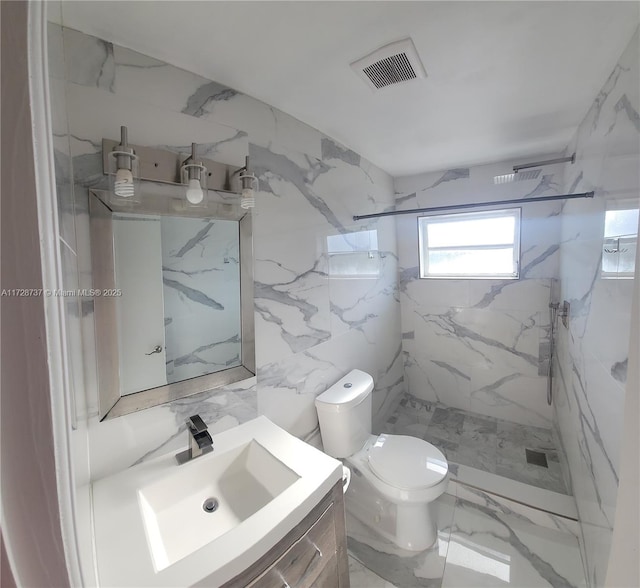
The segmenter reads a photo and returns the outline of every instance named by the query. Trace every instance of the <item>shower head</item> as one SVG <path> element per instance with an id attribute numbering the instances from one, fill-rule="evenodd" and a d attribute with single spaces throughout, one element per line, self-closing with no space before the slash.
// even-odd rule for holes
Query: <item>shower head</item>
<path id="1" fill-rule="evenodd" d="M 494 176 L 494 184 L 500 184 L 511 183 L 516 181 L 520 181 L 537 179 L 541 171 L 540 169 L 530 169 L 532 168 L 568 162 L 575 163 L 575 152 L 570 156 L 529 163 L 521 164 L 513 166 L 513 173 L 498 176 Z"/>
<path id="2" fill-rule="evenodd" d="M 512 173 L 496 176 L 494 176 L 494 184 L 503 184 L 521 181 L 537 179 L 542 170 L 536 168 L 535 170 L 519 171 L 515 171 Z"/>

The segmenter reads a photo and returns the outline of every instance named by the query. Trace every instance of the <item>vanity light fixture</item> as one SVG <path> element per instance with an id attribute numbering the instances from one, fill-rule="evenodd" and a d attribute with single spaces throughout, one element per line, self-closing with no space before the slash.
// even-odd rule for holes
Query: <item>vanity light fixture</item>
<path id="1" fill-rule="evenodd" d="M 239 178 L 241 186 L 241 199 L 240 204 L 243 209 L 247 209 L 254 208 L 255 204 L 255 192 L 258 187 L 258 181 L 256 176 L 250 171 L 249 164 L 249 158 L 248 155 L 245 159 L 245 166 L 239 170 Z"/>
<path id="2" fill-rule="evenodd" d="M 207 191 L 207 168 L 198 160 L 196 154 L 197 144 L 192 142 L 192 147 L 191 156 L 185 160 L 181 168 L 181 176 L 182 184 L 186 185 L 185 195 L 189 204 L 195 206 L 202 205 Z"/>
<path id="3" fill-rule="evenodd" d="M 245 210 L 254 206 L 254 194 L 258 187 L 258 180 L 250 170 L 248 157 L 243 167 L 215 161 L 202 156 L 203 145 L 191 144 L 191 154 L 184 153 L 184 147 L 171 149 L 127 144 L 127 129 L 122 127 L 122 140 L 102 138 L 102 172 L 109 177 L 110 199 L 120 206 L 134 203 L 146 206 L 149 201 L 147 195 L 142 193 L 140 181 L 168 184 L 181 187 L 176 190 L 181 211 L 185 207 L 208 208 L 217 197 L 214 192 L 234 194 L 235 199 L 226 198 L 225 204 L 234 206 Z"/>
<path id="4" fill-rule="evenodd" d="M 138 158 L 133 148 L 129 147 L 128 142 L 128 131 L 126 126 L 121 126 L 121 140 L 119 145 L 115 145 L 109 155 L 109 174 L 110 191 L 115 197 L 125 199 L 132 202 L 136 201 L 139 193 L 139 183 Z"/>

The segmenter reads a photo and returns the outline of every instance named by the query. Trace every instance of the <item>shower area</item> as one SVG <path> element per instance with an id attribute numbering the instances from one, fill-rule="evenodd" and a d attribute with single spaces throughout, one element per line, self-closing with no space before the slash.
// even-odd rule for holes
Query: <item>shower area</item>
<path id="1" fill-rule="evenodd" d="M 440 448 L 451 465 L 454 478 L 489 491 L 501 486 L 498 477 L 563 495 L 571 494 L 571 485 L 559 435 L 554 426 L 552 405 L 555 339 L 564 307 L 559 300 L 561 212 L 566 202 L 573 201 L 576 206 L 595 197 L 593 191 L 563 191 L 565 167 L 576 159 L 572 155 L 514 166 L 498 165 L 454 170 L 400 180 L 396 218 L 401 268 L 400 292 L 406 392 L 391 415 L 380 426 L 380 432 L 417 436 Z M 512 492 L 522 501 L 522 488 L 515 484 Z"/>
<path id="2" fill-rule="evenodd" d="M 640 179 L 637 173 L 640 157 L 638 36 L 636 32 L 563 152 L 524 160 L 449 169 L 394 179 L 396 207 L 391 213 L 395 219 L 399 262 L 398 299 L 400 303 L 404 393 L 374 432 L 416 436 L 438 447 L 447 457 L 452 482 L 441 506 L 443 545 L 452 538 L 445 573 L 457 574 L 466 565 L 451 558 L 460 552 L 492 557 L 482 546 L 506 553 L 510 550 L 496 539 L 502 533 L 517 542 L 533 529 L 513 531 L 526 519 L 558 532 L 549 543 L 550 534 L 534 549 L 565 553 L 560 545 L 578 544 L 587 587 L 604 586 L 616 512 L 630 336 L 633 291 L 637 268 Z M 435 556 L 427 552 L 411 571 L 410 581 L 398 585 L 420 585 Z M 383 566 L 375 567 L 382 544 L 367 558 L 368 551 L 355 543 L 360 559 L 384 576 Z M 493 522 L 475 524 L 461 513 L 474 511 L 471 501 Z M 411 565 L 401 558 L 393 561 L 402 570 Z M 542 581 L 522 580 L 521 585 L 542 585 Z M 556 578 L 548 585 L 574 585 Z M 455 504 L 453 523 L 446 505 Z"/>
<path id="3" fill-rule="evenodd" d="M 589 177 L 589 164 L 581 160 L 578 137 L 563 156 L 513 166 L 513 162 L 465 168 L 396 179 L 396 224 L 400 270 L 399 289 L 406 391 L 377 432 L 417 436 L 440 448 L 449 462 L 453 481 L 571 519 L 579 520 L 571 482 L 583 485 L 581 446 L 596 454 L 589 444 L 611 446 L 583 425 L 590 419 L 603 431 L 612 425 L 599 421 L 606 412 L 594 413 L 589 393 L 601 395 L 608 381 L 588 382 L 593 376 L 587 357 L 581 357 L 585 341 L 594 337 L 598 328 L 603 341 L 614 335 L 602 333 L 617 295 L 616 324 L 622 340 L 628 344 L 628 330 L 621 317 L 629 318 L 638 226 L 637 188 L 629 176 L 628 186 L 605 195 Z M 611 387 L 624 387 L 614 364 L 602 366 L 612 374 Z M 601 483 L 598 463 L 590 484 L 597 488 Z M 626 349 L 619 349 L 618 362 L 625 362 Z M 614 465 L 617 457 L 607 456 Z"/>
<path id="4" fill-rule="evenodd" d="M 453 475 L 459 475 L 459 465 L 466 466 L 540 488 L 563 494 L 570 494 L 560 465 L 559 444 L 554 435 L 553 429 L 517 423 L 440 404 L 435 404 L 407 395 L 401 401 L 393 415 L 386 422 L 381 432 L 418 436 L 433 444 L 441 450 L 450 464 L 454 464 Z"/>
<path id="5" fill-rule="evenodd" d="M 394 412 L 385 422 L 381 432 L 413 435 L 422 438 L 436 446 L 444 453 L 450 463 L 464 466 L 565 495 L 570 495 L 570 479 L 561 449 L 560 439 L 553 427 L 513 422 L 509 420 L 449 406 L 443 403 L 426 400 L 408 394 L 401 399 Z M 560 308 L 559 302 L 549 302 L 548 340 L 547 381 L 547 405 L 552 406 L 554 344 L 558 318 L 567 316 L 566 307 Z"/>

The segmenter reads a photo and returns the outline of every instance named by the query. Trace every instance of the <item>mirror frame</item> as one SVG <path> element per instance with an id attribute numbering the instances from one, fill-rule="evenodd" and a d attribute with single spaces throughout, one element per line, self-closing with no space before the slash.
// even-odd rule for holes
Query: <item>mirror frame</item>
<path id="1" fill-rule="evenodd" d="M 209 203 L 206 208 L 197 209 L 186 207 L 183 198 L 176 198 L 176 187 L 153 183 L 153 193 L 143 193 L 140 203 L 133 205 L 117 202 L 108 191 L 89 189 L 89 204 L 92 277 L 93 290 L 116 290 L 112 212 L 207 218 L 239 221 L 241 335 L 241 365 L 212 373 L 121 396 L 120 390 L 117 309 L 117 297 L 93 296 L 94 306 L 97 376 L 100 420 L 109 419 L 131 413 L 241 381 L 255 376 L 255 346 L 252 217 L 237 204 L 238 195 L 209 190 Z"/>

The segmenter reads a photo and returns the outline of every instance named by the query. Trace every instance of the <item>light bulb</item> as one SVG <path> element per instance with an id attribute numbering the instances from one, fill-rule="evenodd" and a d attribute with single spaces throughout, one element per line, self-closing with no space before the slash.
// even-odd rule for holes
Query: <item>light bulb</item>
<path id="1" fill-rule="evenodd" d="M 190 179 L 188 185 L 186 192 L 186 197 L 189 202 L 194 205 L 199 204 L 203 201 L 204 195 L 199 179 Z"/>
<path id="2" fill-rule="evenodd" d="M 246 188 L 242 190 L 241 199 L 241 208 L 246 209 L 253 208 L 255 205 L 254 190 L 251 188 Z"/>
<path id="3" fill-rule="evenodd" d="M 125 168 L 121 168 L 116 171 L 114 186 L 114 191 L 117 196 L 125 198 L 131 198 L 134 194 L 133 176 L 131 171 Z"/>

